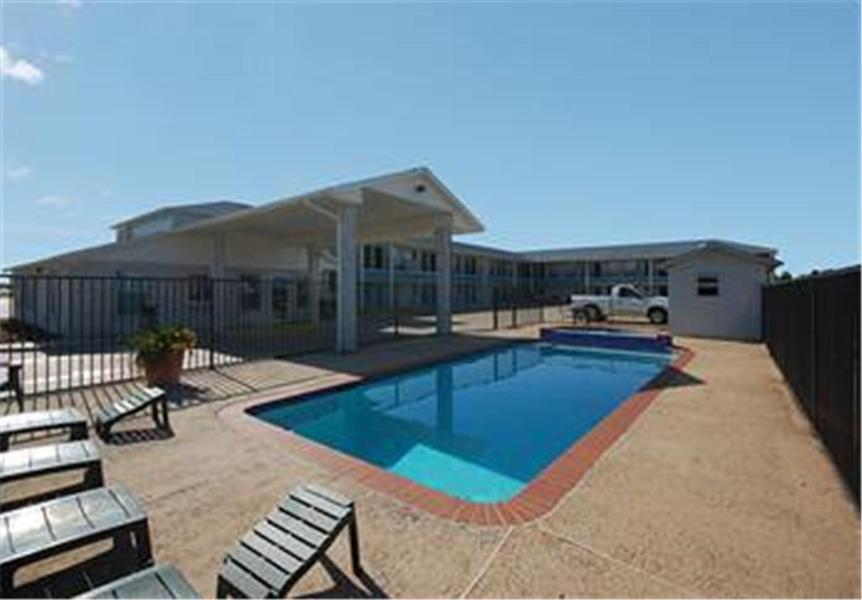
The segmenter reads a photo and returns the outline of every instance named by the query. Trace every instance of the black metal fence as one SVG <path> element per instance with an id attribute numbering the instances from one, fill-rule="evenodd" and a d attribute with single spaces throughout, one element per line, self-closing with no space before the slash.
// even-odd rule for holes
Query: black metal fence
<path id="1" fill-rule="evenodd" d="M 860 369 L 859 346 L 860 320 L 860 270 L 857 266 L 767 286 L 764 293 L 764 337 L 772 355 L 794 393 L 821 437 L 834 462 L 858 500 L 860 487 Z"/>
<path id="2" fill-rule="evenodd" d="M 332 273 L 326 271 L 318 282 L 307 277 L 215 279 L 206 276 L 184 277 L 118 277 L 35 275 L 8 275 L 0 277 L 0 363 L 21 364 L 24 393 L 34 395 L 131 380 L 141 377 L 129 339 L 140 330 L 159 325 L 182 325 L 196 331 L 197 346 L 185 356 L 184 368 L 216 368 L 257 358 L 287 356 L 332 349 L 336 341 L 335 279 Z M 357 327 L 360 345 L 436 331 L 436 288 L 396 281 L 390 293 L 371 283 L 359 286 Z M 521 290 L 510 289 L 500 294 L 488 294 L 495 301 L 455 306 L 453 318 L 455 332 L 514 327 L 555 319 L 559 313 Z"/>

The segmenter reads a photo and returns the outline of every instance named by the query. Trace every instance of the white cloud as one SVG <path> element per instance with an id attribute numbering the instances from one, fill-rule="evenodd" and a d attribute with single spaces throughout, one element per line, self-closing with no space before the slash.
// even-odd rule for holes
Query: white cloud
<path id="1" fill-rule="evenodd" d="M 76 9 L 80 8 L 82 4 L 82 0 L 57 0 L 57 3 L 63 6 L 68 7 L 72 9 Z"/>
<path id="2" fill-rule="evenodd" d="M 5 174 L 7 179 L 12 180 L 18 180 L 23 179 L 28 177 L 32 174 L 33 170 L 29 166 L 23 165 L 15 166 L 7 168 Z"/>
<path id="3" fill-rule="evenodd" d="M 71 54 L 65 53 L 54 53 L 46 51 L 41 51 L 39 54 L 40 58 L 46 61 L 50 61 L 59 64 L 69 64 L 75 62 L 75 56 Z"/>
<path id="4" fill-rule="evenodd" d="M 73 199 L 63 196 L 50 194 L 41 197 L 36 200 L 36 205 L 54 208 L 61 208 L 69 206 L 73 203 Z"/>
<path id="5" fill-rule="evenodd" d="M 12 79 L 33 85 L 40 83 L 44 78 L 43 72 L 33 64 L 23 59 L 13 57 L 4 47 L 0 47 L 0 75 L 4 78 L 8 77 Z"/>

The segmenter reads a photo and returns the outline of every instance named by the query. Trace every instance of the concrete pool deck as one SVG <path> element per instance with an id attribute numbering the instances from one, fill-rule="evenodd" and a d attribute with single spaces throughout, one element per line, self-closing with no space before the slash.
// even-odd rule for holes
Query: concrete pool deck
<path id="1" fill-rule="evenodd" d="M 107 481 L 125 483 L 147 506 L 156 560 L 176 564 L 203 595 L 213 595 L 220 560 L 233 543 L 292 486 L 304 480 L 322 483 L 356 499 L 366 578 L 355 578 L 350 571 L 346 539 L 337 541 L 329 552 L 331 560 L 315 567 L 292 591 L 292 595 L 329 596 L 382 595 L 404 597 L 629 596 L 859 596 L 859 515 L 826 455 L 762 345 L 683 339 L 677 342 L 697 353 L 671 387 L 667 387 L 547 516 L 521 526 L 479 526 L 438 518 L 365 486 L 350 475 L 289 453 L 275 440 L 233 428 L 217 414 L 234 400 L 204 403 L 172 414 L 174 437 L 120 445 L 101 445 Z M 430 338 L 370 347 L 352 356 L 319 355 L 274 362 L 303 388 L 334 383 L 486 346 L 503 334 Z M 505 334 L 535 337 L 535 327 Z M 130 426 L 150 427 L 144 419 Z"/>

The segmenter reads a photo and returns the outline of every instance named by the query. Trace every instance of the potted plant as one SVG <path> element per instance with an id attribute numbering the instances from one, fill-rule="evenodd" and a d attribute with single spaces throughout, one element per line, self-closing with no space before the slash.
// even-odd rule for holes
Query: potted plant
<path id="1" fill-rule="evenodd" d="M 194 331 L 186 327 L 170 325 L 169 326 L 153 327 L 141 330 L 131 338 L 131 345 L 136 351 L 135 363 L 145 371 L 145 375 L 148 385 L 170 386 L 178 384 L 182 372 L 182 368 L 185 351 L 192 349 L 196 342 L 196 336 Z"/>

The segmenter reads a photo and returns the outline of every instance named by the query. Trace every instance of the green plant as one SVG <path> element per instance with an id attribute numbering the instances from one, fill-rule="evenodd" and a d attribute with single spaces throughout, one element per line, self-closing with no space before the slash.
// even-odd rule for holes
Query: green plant
<path id="1" fill-rule="evenodd" d="M 141 330 L 131 337 L 129 342 L 132 348 L 136 350 L 136 364 L 143 367 L 148 361 L 156 360 L 171 352 L 190 350 L 196 345 L 196 333 L 188 327 L 169 325 L 167 326 L 154 327 Z"/>

